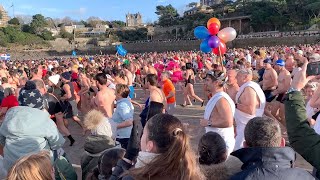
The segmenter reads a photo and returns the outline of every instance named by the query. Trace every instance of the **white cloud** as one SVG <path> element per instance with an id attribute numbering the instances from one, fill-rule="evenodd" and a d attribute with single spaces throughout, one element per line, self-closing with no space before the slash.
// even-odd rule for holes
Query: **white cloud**
<path id="1" fill-rule="evenodd" d="M 64 14 L 77 15 L 82 15 L 86 14 L 87 10 L 86 8 L 82 7 L 78 9 L 65 10 L 64 13 Z"/>

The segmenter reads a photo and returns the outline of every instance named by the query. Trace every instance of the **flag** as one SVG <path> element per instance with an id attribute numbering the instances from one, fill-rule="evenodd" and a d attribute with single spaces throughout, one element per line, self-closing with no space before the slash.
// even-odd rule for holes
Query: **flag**
<path id="1" fill-rule="evenodd" d="M 76 51 L 74 49 L 72 52 L 72 56 L 76 56 Z"/>
<path id="2" fill-rule="evenodd" d="M 0 54 L 0 59 L 2 60 L 9 61 L 11 57 L 10 54 Z"/>

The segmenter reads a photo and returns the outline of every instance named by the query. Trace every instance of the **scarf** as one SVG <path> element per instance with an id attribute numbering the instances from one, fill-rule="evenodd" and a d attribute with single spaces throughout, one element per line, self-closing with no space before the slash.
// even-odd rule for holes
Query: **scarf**
<path id="1" fill-rule="evenodd" d="M 147 164 L 151 162 L 154 158 L 158 156 L 160 154 L 158 154 L 147 152 L 140 151 L 138 155 L 136 165 L 135 163 L 135 168 L 138 168 L 146 166 Z"/>

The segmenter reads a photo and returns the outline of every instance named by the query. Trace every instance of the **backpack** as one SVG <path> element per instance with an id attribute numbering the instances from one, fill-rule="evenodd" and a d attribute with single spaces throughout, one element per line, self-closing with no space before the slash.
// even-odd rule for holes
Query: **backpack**
<path id="1" fill-rule="evenodd" d="M 58 155 L 58 154 L 57 150 L 54 150 L 54 161 L 55 175 L 55 179 L 58 180 L 77 180 L 77 175 L 72 165 L 66 157 L 66 153 L 61 154 L 63 155 Z"/>

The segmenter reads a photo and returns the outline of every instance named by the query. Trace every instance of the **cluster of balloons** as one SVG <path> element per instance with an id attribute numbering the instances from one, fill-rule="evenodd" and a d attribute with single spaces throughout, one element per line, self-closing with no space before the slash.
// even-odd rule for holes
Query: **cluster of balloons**
<path id="1" fill-rule="evenodd" d="M 221 55 L 225 54 L 227 50 L 226 44 L 224 43 L 232 41 L 236 38 L 237 34 L 235 29 L 231 27 L 223 28 L 225 29 L 220 30 L 221 25 L 220 21 L 216 18 L 211 18 L 207 23 L 207 27 L 203 26 L 199 26 L 195 28 L 194 33 L 195 37 L 204 41 L 200 44 L 200 50 L 205 53 L 213 52 L 215 54 L 220 56 Z"/>
<path id="2" fill-rule="evenodd" d="M 117 51 L 117 53 L 121 56 L 126 56 L 127 52 L 128 51 L 124 49 L 122 45 L 118 45 L 117 47 L 116 45 Z"/>

